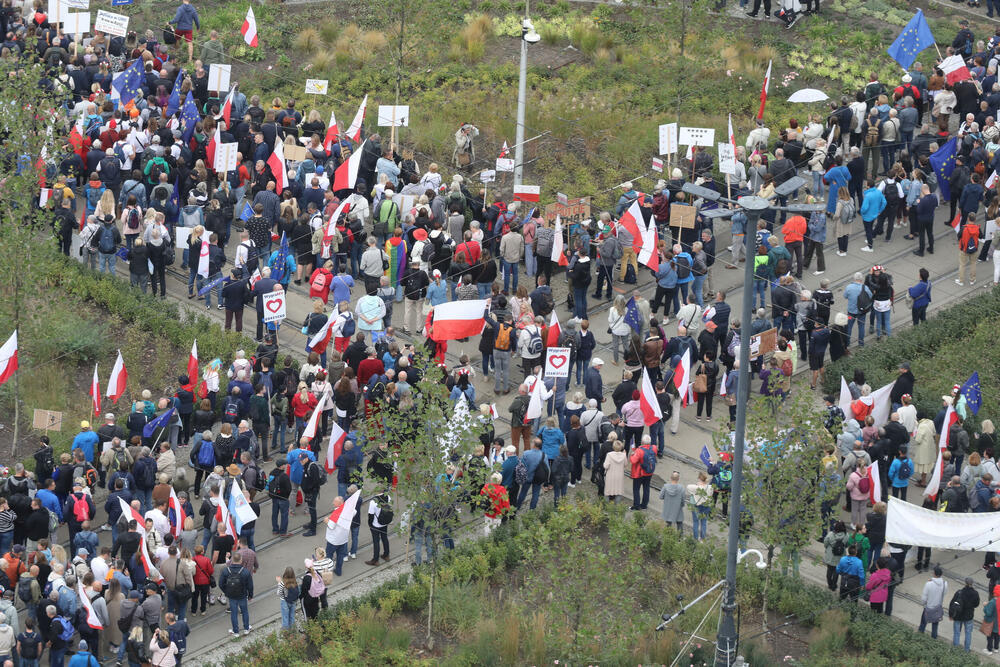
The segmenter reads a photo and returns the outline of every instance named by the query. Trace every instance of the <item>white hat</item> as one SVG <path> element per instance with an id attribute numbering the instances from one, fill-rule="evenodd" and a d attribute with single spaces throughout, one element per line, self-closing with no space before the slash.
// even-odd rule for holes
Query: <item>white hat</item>
<path id="1" fill-rule="evenodd" d="M 441 271 L 437 269 L 435 269 L 434 271 L 433 269 L 432 276 L 435 277 L 441 277 Z"/>
<path id="2" fill-rule="evenodd" d="M 594 357 L 591 361 L 591 366 L 594 367 L 600 366 L 604 365 L 604 361 L 599 357 Z"/>

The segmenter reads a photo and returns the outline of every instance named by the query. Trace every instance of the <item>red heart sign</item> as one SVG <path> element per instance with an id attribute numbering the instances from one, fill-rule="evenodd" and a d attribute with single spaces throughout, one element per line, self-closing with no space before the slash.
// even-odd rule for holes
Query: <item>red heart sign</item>
<path id="1" fill-rule="evenodd" d="M 276 313 L 282 308 L 283 304 L 283 299 L 272 299 L 265 304 L 267 309 L 272 313 Z"/>
<path id="2" fill-rule="evenodd" d="M 549 358 L 549 362 L 552 367 L 556 369 L 560 368 L 563 365 L 568 362 L 568 357 L 565 355 L 553 355 Z"/>

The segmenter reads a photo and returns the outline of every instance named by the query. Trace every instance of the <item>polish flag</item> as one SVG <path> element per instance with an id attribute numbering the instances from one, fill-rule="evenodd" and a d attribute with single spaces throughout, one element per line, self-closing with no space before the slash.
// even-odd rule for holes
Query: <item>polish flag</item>
<path id="1" fill-rule="evenodd" d="M 498 157 L 499 159 L 507 158 L 510 154 L 510 149 L 507 142 L 504 140 L 501 151 Z"/>
<path id="2" fill-rule="evenodd" d="M 109 379 L 105 396 L 112 398 L 113 403 L 117 404 L 117 402 L 124 392 L 126 388 L 128 374 L 127 373 L 120 350 L 119 349 L 118 355 Z"/>
<path id="3" fill-rule="evenodd" d="M 361 142 L 361 132 L 363 121 L 365 117 L 368 98 L 366 94 L 352 122 L 347 131 L 347 136 L 356 143 Z"/>
<path id="4" fill-rule="evenodd" d="M 187 373 L 189 380 L 189 386 L 193 387 L 198 384 L 199 368 L 199 359 L 196 338 L 193 342 L 189 357 L 187 364 Z"/>
<path id="5" fill-rule="evenodd" d="M 307 348 L 307 352 L 315 352 L 322 355 L 326 350 L 332 334 L 332 328 L 338 318 L 332 314 L 321 328 L 309 341 Z"/>
<path id="6" fill-rule="evenodd" d="M 359 501 L 361 492 L 358 490 L 348 498 L 338 507 L 333 510 L 328 518 L 328 527 L 332 529 L 339 527 L 345 530 L 349 530 Z"/>
<path id="7" fill-rule="evenodd" d="M 558 341 L 561 334 L 561 327 L 555 310 L 554 308 L 551 314 L 546 336 L 546 347 L 554 347 L 558 346 Z"/>
<path id="8" fill-rule="evenodd" d="M 513 199 L 516 200 L 538 203 L 540 200 L 540 186 L 534 185 L 515 185 L 513 189 Z"/>
<path id="9" fill-rule="evenodd" d="M 568 266 L 568 261 L 564 252 L 564 245 L 563 241 L 561 220 L 558 214 L 556 217 L 553 244 L 550 259 L 559 266 Z"/>
<path id="10" fill-rule="evenodd" d="M 881 501 L 882 493 L 878 461 L 873 461 L 866 471 L 866 475 L 870 482 L 869 489 L 869 499 L 873 504 Z"/>
<path id="11" fill-rule="evenodd" d="M 343 163 L 335 170 L 332 188 L 334 191 L 343 190 L 354 190 L 357 179 L 362 155 L 367 139 L 351 154 L 347 161 Z"/>
<path id="12" fill-rule="evenodd" d="M 257 27 L 254 14 L 251 7 L 248 7 L 246 16 L 240 31 L 247 45 L 256 48 L 258 45 L 258 38 Z"/>
<path id="13" fill-rule="evenodd" d="M 182 504 L 177 496 L 173 487 L 171 485 L 170 494 L 168 501 L 168 513 L 172 510 L 174 514 L 174 519 L 171 523 L 171 533 L 175 538 L 179 538 L 186 518 L 186 514 Z"/>
<path id="14" fill-rule="evenodd" d="M 140 536 L 140 559 L 147 577 L 152 572 L 152 562 L 147 549 L 146 540 L 146 535 L 145 520 L 141 514 L 133 508 L 121 498 L 118 498 L 123 514 L 136 521 L 137 527 L 137 531 Z"/>
<path id="15" fill-rule="evenodd" d="M 988 178 L 984 185 L 985 188 L 988 189 L 992 188 L 998 177 L 998 173 L 995 169 Z"/>
<path id="16" fill-rule="evenodd" d="M 464 338 L 477 335 L 481 333 L 485 324 L 484 313 L 488 305 L 488 300 L 469 300 L 461 301 L 445 302 L 434 307 L 433 314 L 431 338 L 436 341 L 443 341 Z"/>
<path id="17" fill-rule="evenodd" d="M 216 521 L 225 525 L 225 533 L 237 540 L 239 536 L 235 526 L 235 524 L 228 508 L 227 503 L 220 498 L 220 502 L 215 514 Z"/>
<path id="18" fill-rule="evenodd" d="M 345 198 L 330 216 L 325 226 L 321 244 L 321 250 L 322 256 L 331 256 L 332 239 L 334 238 L 336 229 L 336 223 L 342 213 L 345 215 L 350 211 L 350 198 Z"/>
<path id="19" fill-rule="evenodd" d="M 958 416 L 953 407 L 949 404 L 943 422 L 942 431 L 939 437 L 939 449 L 944 450 L 947 448 L 949 439 L 950 429 L 958 420 Z"/>
<path id="20" fill-rule="evenodd" d="M 641 212 L 641 207 L 637 198 L 619 220 L 618 224 L 624 227 L 633 237 L 632 247 L 636 253 L 638 262 L 645 265 L 654 271 L 658 271 L 657 233 L 655 224 L 651 219 L 649 225 L 645 222 Z"/>
<path id="21" fill-rule="evenodd" d="M 230 121 L 231 117 L 232 105 L 236 87 L 234 84 L 228 94 L 223 104 L 220 115 L 216 117 L 216 121 L 221 118 L 225 121 L 225 125 L 227 129 L 231 126 Z"/>
<path id="22" fill-rule="evenodd" d="M 939 449 L 936 461 L 932 475 L 923 492 L 923 496 L 928 497 L 933 501 L 937 498 L 939 488 L 941 484 L 943 473 L 943 449 Z"/>
<path id="23" fill-rule="evenodd" d="M 280 195 L 284 188 L 288 187 L 288 181 L 283 152 L 283 143 L 279 136 L 275 141 L 274 150 L 267 160 L 267 163 L 276 181 L 276 185 L 275 192 Z"/>
<path id="24" fill-rule="evenodd" d="M 544 403 L 543 392 L 545 388 L 544 383 L 541 378 L 536 378 L 531 387 L 531 393 L 524 419 L 524 424 L 528 424 L 532 420 L 542 417 Z"/>
<path id="25" fill-rule="evenodd" d="M 491 403 L 489 407 L 490 411 L 490 415 L 493 420 L 499 419 L 499 414 L 498 409 L 496 403 Z"/>
<path id="26" fill-rule="evenodd" d="M 209 265 L 210 245 L 207 240 L 203 240 L 201 246 L 199 256 L 199 261 L 197 273 L 200 276 L 207 278 L 209 275 Z"/>
<path id="27" fill-rule="evenodd" d="M 18 355 L 17 332 L 16 329 L 0 349 L 0 384 L 4 383 L 11 378 L 13 374 L 18 368 Z"/>
<path id="28" fill-rule="evenodd" d="M 686 406 L 688 402 L 691 368 L 690 349 L 686 349 L 680 361 L 674 370 L 673 382 L 681 398 L 682 406 Z"/>
<path id="29" fill-rule="evenodd" d="M 760 104 L 757 116 L 758 119 L 762 119 L 768 94 L 769 85 L 771 77 L 772 62 L 770 60 L 768 66 L 764 79 L 760 95 Z"/>
<path id="30" fill-rule="evenodd" d="M 79 231 L 82 232 L 86 224 L 86 205 L 82 206 L 80 221 L 79 224 Z"/>
<path id="31" fill-rule="evenodd" d="M 213 170 L 218 171 L 215 167 L 215 154 L 218 147 L 221 143 L 221 127 L 216 125 L 216 129 L 210 140 L 206 146 L 206 151 L 207 163 Z"/>
<path id="32" fill-rule="evenodd" d="M 330 153 L 333 144 L 337 139 L 339 132 L 338 124 L 335 116 L 335 112 L 331 110 L 330 122 L 325 135 L 324 142 L 324 147 L 328 154 Z"/>
<path id="33" fill-rule="evenodd" d="M 104 628 L 82 584 L 82 579 L 77 579 L 76 591 L 81 603 L 86 611 L 86 622 L 89 627 L 95 630 L 103 630 Z"/>
<path id="34" fill-rule="evenodd" d="M 961 231 L 961 218 L 962 214 L 960 210 L 948 225 L 955 230 L 957 236 Z"/>
<path id="35" fill-rule="evenodd" d="M 262 277 L 259 269 L 256 269 L 252 275 L 250 275 L 249 283 L 251 290 Z"/>
<path id="36" fill-rule="evenodd" d="M 736 144 L 735 137 L 733 129 L 731 117 L 731 112 L 728 117 L 728 139 L 729 143 L 733 146 L 733 151 L 734 157 L 736 152 Z"/>
<path id="37" fill-rule="evenodd" d="M 640 397 L 640 407 L 644 417 L 644 422 L 645 426 L 651 426 L 662 420 L 663 415 L 658 403 L 654 388 L 647 369 L 643 374 Z"/>
<path id="38" fill-rule="evenodd" d="M 330 396 L 330 389 L 328 384 L 326 389 L 318 399 L 317 405 L 314 409 L 312 414 L 301 435 L 308 438 L 314 438 L 316 434 L 319 418 L 326 406 Z"/>
<path id="39" fill-rule="evenodd" d="M 945 74 L 947 84 L 954 84 L 972 78 L 970 71 L 969 71 L 963 58 L 959 55 L 952 55 L 942 61 L 937 67 Z"/>
<path id="40" fill-rule="evenodd" d="M 342 452 L 342 449 L 346 439 L 346 433 L 334 419 L 331 424 L 331 433 L 326 454 L 325 469 L 328 473 L 336 471 L 335 462 Z"/>
<path id="41" fill-rule="evenodd" d="M 90 392 L 92 399 L 92 404 L 93 414 L 97 415 L 101 413 L 101 394 L 99 386 L 98 370 L 97 363 L 95 365 Z"/>

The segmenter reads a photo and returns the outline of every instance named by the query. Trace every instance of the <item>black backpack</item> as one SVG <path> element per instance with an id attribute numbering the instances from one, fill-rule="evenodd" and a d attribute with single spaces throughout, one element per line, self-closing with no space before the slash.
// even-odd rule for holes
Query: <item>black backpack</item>
<path id="1" fill-rule="evenodd" d="M 394 518 L 394 513 L 391 507 L 384 506 L 380 506 L 380 510 L 378 520 L 383 526 L 387 526 L 391 524 Z"/>
<path id="2" fill-rule="evenodd" d="M 957 620 L 963 614 L 965 605 L 964 604 L 964 596 L 962 595 L 962 591 L 960 588 L 953 596 L 949 604 L 948 611 L 948 616 L 953 620 Z"/>
<path id="3" fill-rule="evenodd" d="M 239 417 L 239 405 L 236 399 L 230 398 L 225 405 L 223 415 L 223 421 L 229 423 L 235 423 Z"/>
<path id="4" fill-rule="evenodd" d="M 547 461 L 543 455 L 542 459 L 536 467 L 532 481 L 535 484 L 542 484 L 548 481 L 549 475 L 550 473 Z"/>
<path id="5" fill-rule="evenodd" d="M 31 588 L 31 579 L 19 579 L 17 583 L 17 594 L 19 599 L 26 603 L 30 603 L 32 599 Z"/>
<path id="6" fill-rule="evenodd" d="M 690 264 L 687 258 L 679 257 L 679 256 L 675 258 L 675 267 L 678 279 L 686 279 L 690 274 Z"/>
<path id="7" fill-rule="evenodd" d="M 883 181 L 883 192 L 888 205 L 895 205 L 900 199 L 898 186 L 895 182 L 891 183 L 887 181 Z"/>
<path id="8" fill-rule="evenodd" d="M 258 252 L 255 246 L 247 243 L 244 243 L 240 245 L 247 248 L 247 257 L 243 268 L 247 276 L 251 275 L 257 270 L 259 265 Z"/>
<path id="9" fill-rule="evenodd" d="M 245 593 L 245 588 L 241 576 L 242 567 L 237 568 L 234 573 L 233 567 L 229 566 L 227 570 L 227 576 L 224 593 L 229 599 L 242 599 Z"/>
<path id="10" fill-rule="evenodd" d="M 254 478 L 254 483 L 255 489 L 259 490 L 263 490 L 266 486 L 268 479 L 267 473 L 263 470 L 256 466 L 256 474 Z"/>
<path id="11" fill-rule="evenodd" d="M 873 303 L 873 298 L 871 290 L 865 286 L 863 286 L 857 298 L 857 307 L 859 315 L 865 315 L 871 310 Z"/>
<path id="12" fill-rule="evenodd" d="M 833 555 L 839 557 L 845 555 L 846 551 L 846 547 L 845 540 L 841 539 L 836 539 L 831 546 L 831 550 Z"/>

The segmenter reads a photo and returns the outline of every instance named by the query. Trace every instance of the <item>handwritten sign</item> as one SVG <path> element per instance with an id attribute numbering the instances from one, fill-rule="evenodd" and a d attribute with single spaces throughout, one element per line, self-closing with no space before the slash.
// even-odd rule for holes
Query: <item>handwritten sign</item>
<path id="1" fill-rule="evenodd" d="M 676 153 L 678 149 L 678 123 L 659 124 L 659 155 L 667 155 Z"/>
<path id="2" fill-rule="evenodd" d="M 485 170 L 480 172 L 480 181 L 485 184 L 486 183 L 490 183 L 495 181 L 496 174 L 496 170 Z"/>
<path id="3" fill-rule="evenodd" d="M 583 221 L 591 218 L 591 197 L 568 199 L 566 204 L 558 203 L 550 204 L 545 207 L 544 216 L 548 221 L 554 221 L 557 215 L 561 218 L 561 222 L 565 225 L 578 224 Z"/>
<path id="4" fill-rule="evenodd" d="M 777 328 L 772 328 L 755 335 L 751 336 L 750 349 L 750 359 L 756 359 L 763 355 L 773 352 L 777 349 Z"/>
<path id="5" fill-rule="evenodd" d="M 672 203 L 670 209 L 670 226 L 685 229 L 695 229 L 696 211 L 695 207 L 687 204 Z"/>
<path id="6" fill-rule="evenodd" d="M 311 79 L 307 79 L 305 85 L 305 93 L 307 94 L 326 95 L 328 91 L 328 80 Z"/>
<path id="7" fill-rule="evenodd" d="M 221 172 L 235 171 L 237 166 L 238 142 L 222 143 L 217 146 L 214 157 L 214 171 Z"/>
<path id="8" fill-rule="evenodd" d="M 732 144 L 726 142 L 717 144 L 719 161 L 719 169 L 722 174 L 735 175 L 737 170 L 736 165 L 735 152 Z"/>
<path id="9" fill-rule="evenodd" d="M 125 37 L 127 33 L 129 21 L 129 16 L 114 13 L 103 10 L 98 10 L 96 19 L 94 23 L 94 30 L 117 36 Z"/>
<path id="10" fill-rule="evenodd" d="M 496 158 L 495 169 L 498 172 L 514 172 L 515 161 L 509 158 Z"/>
<path id="11" fill-rule="evenodd" d="M 714 128 L 681 127 L 679 130 L 679 144 L 687 146 L 693 146 L 710 147 L 714 145 Z"/>

